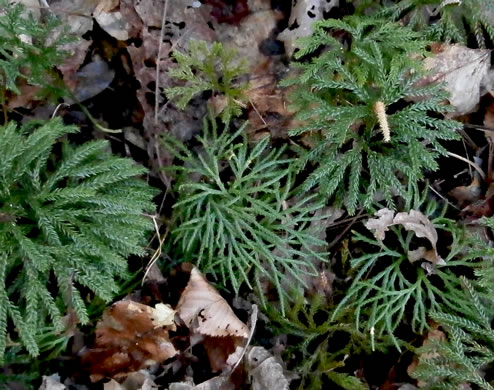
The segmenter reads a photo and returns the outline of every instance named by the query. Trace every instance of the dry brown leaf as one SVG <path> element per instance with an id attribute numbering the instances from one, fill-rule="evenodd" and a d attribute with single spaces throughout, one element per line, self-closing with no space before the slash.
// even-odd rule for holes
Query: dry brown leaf
<path id="1" fill-rule="evenodd" d="M 130 26 L 127 22 L 123 17 L 120 11 L 114 12 L 103 12 L 95 13 L 95 18 L 101 28 L 105 31 L 111 36 L 118 40 L 124 41 L 130 38 L 129 32 Z"/>
<path id="2" fill-rule="evenodd" d="M 482 192 L 480 176 L 475 170 L 475 175 L 473 180 L 471 184 L 467 186 L 459 186 L 454 188 L 447 193 L 456 200 L 459 207 L 463 207 L 479 200 L 481 196 Z"/>
<path id="3" fill-rule="evenodd" d="M 244 59 L 247 63 L 250 70 L 266 61 L 266 57 L 260 53 L 259 46 L 262 42 L 270 37 L 272 32 L 276 27 L 281 14 L 275 11 L 270 9 L 263 10 L 250 14 L 237 25 L 221 24 L 215 22 L 214 27 L 217 34 L 217 39 L 227 47 L 233 49 L 237 52 L 238 58 Z"/>
<path id="4" fill-rule="evenodd" d="M 287 97 L 288 89 L 279 87 L 276 74 L 285 73 L 285 68 L 271 64 L 266 68 L 256 69 L 254 74 L 250 76 L 249 85 L 249 89 L 245 92 L 250 106 L 249 115 L 248 130 L 250 138 L 255 140 L 264 137 L 267 133 L 273 138 L 287 138 L 288 134 L 288 129 L 297 127 L 298 125 L 294 120 L 294 112 L 288 108 L 288 101 Z"/>
<path id="5" fill-rule="evenodd" d="M 104 384 L 104 390 L 150 390 L 157 389 L 157 385 L 154 383 L 153 378 L 149 372 L 145 370 L 141 370 L 137 372 L 130 373 L 121 384 L 112 378 L 109 382 Z"/>
<path id="6" fill-rule="evenodd" d="M 94 11 L 94 16 L 96 16 L 100 14 L 101 13 L 106 13 L 111 11 L 118 7 L 120 3 L 120 0 L 100 0 Z"/>
<path id="7" fill-rule="evenodd" d="M 483 125 L 484 123 L 484 126 L 494 129 L 494 100 L 487 108 L 484 118 Z M 493 135 L 490 131 L 489 134 L 489 135 Z"/>
<path id="8" fill-rule="evenodd" d="M 230 336 L 247 338 L 249 335 L 249 331 L 246 325 L 240 321 L 224 298 L 219 294 L 215 288 L 211 286 L 200 272 L 194 267 L 191 272 L 190 280 L 181 296 L 176 309 L 178 314 L 183 320 L 189 328 L 200 334 L 209 336 L 220 337 Z"/>
<path id="9" fill-rule="evenodd" d="M 89 48 L 93 42 L 91 40 L 79 39 L 76 45 L 71 46 L 68 48 L 71 54 L 63 63 L 57 67 L 62 74 L 64 83 L 70 90 L 74 90 L 79 82 L 76 76 L 77 72 L 83 63 L 86 57 Z"/>
<path id="10" fill-rule="evenodd" d="M 493 89 L 494 83 L 492 72 L 490 69 L 490 50 L 472 49 L 459 45 L 449 45 L 445 44 L 440 46 L 440 52 L 436 55 L 425 59 L 424 64 L 425 68 L 432 71 L 432 74 L 422 81 L 426 84 L 433 82 L 441 81 L 445 83 L 445 89 L 450 93 L 449 100 L 451 105 L 455 107 L 456 114 L 460 115 L 472 112 L 479 102 L 481 96 Z"/>
<path id="11" fill-rule="evenodd" d="M 394 211 L 385 208 L 380 210 L 375 214 L 378 218 L 369 219 L 365 224 L 368 229 L 373 231 L 375 236 L 379 241 L 383 241 L 385 237 L 385 232 L 389 230 L 389 227 L 396 225 L 402 225 L 406 230 L 414 232 L 417 237 L 421 238 L 425 238 L 432 244 L 432 249 L 428 250 L 424 247 L 420 247 L 414 250 L 409 250 L 408 254 L 408 258 L 411 263 L 420 259 L 424 259 L 436 265 L 444 265 L 445 261 L 439 255 L 437 251 L 437 244 L 438 236 L 435 227 L 425 215 L 419 211 L 415 210 L 410 210 L 410 212 L 400 212 L 395 215 Z"/>
<path id="12" fill-rule="evenodd" d="M 96 325 L 96 345 L 82 359 L 91 365 L 91 381 L 97 381 L 106 377 L 117 377 L 125 376 L 130 372 L 138 370 L 156 363 L 160 363 L 174 356 L 177 352 L 169 340 L 168 329 L 174 329 L 173 323 L 165 327 L 161 326 L 159 322 L 163 322 L 161 310 L 169 314 L 168 308 L 164 309 L 160 305 L 157 310 L 149 306 L 128 300 L 124 300 L 116 303 L 104 312 L 102 320 Z M 166 322 L 170 322 L 169 318 Z"/>
<path id="13" fill-rule="evenodd" d="M 77 37 L 80 37 L 93 28 L 93 22 L 92 15 L 100 0 L 73 0 L 69 1 L 61 0 L 55 0 L 51 2 L 50 7 L 53 12 L 65 22 L 64 25 L 70 29 L 70 33 Z"/>

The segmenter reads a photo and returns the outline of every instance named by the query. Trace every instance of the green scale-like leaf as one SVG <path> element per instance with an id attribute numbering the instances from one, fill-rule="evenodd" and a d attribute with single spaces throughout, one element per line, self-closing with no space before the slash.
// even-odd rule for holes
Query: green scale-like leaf
<path id="1" fill-rule="evenodd" d="M 426 171 L 437 169 L 436 157 L 447 153 L 439 141 L 457 139 L 460 124 L 454 121 L 436 118 L 436 114 L 447 112 L 449 108 L 441 103 L 446 98 L 439 86 L 420 86 L 418 82 L 424 74 L 417 59 L 422 55 L 427 44 L 418 34 L 397 24 L 377 19 L 352 16 L 339 20 L 330 19 L 314 23 L 314 35 L 301 41 L 301 48 L 296 57 L 300 58 L 321 49 L 321 54 L 309 60 L 298 62 L 299 75 L 285 81 L 285 85 L 293 85 L 292 103 L 303 126 L 290 132 L 293 137 L 310 131 L 314 139 L 314 147 L 301 156 L 301 167 L 310 167 L 311 171 L 303 186 L 303 190 L 308 191 L 315 187 L 321 193 L 336 200 L 342 199 L 349 212 L 353 214 L 359 206 L 370 206 L 378 193 L 386 200 L 389 207 L 394 207 L 393 198 L 396 194 L 406 195 L 406 185 L 421 180 Z M 377 102 L 381 102 L 385 110 L 381 114 L 390 129 L 390 141 L 386 142 L 376 109 Z M 352 41 L 348 50 L 330 34 L 342 29 Z M 417 103 L 404 100 L 413 97 L 422 97 Z"/>
<path id="2" fill-rule="evenodd" d="M 0 259 L 0 283 L 6 287 L 1 289 L 4 295 L 0 303 L 0 357 L 5 350 L 6 318 L 11 317 L 22 342 L 33 356 L 39 351 L 33 337 L 47 316 L 57 329 L 61 330 L 61 318 L 67 305 L 73 309 L 83 323 L 88 320 L 84 301 L 78 289 L 83 286 L 108 302 L 118 290 L 118 280 L 127 278 L 127 256 L 132 255 L 144 255 L 142 247 L 144 236 L 152 227 L 151 221 L 142 213 L 154 211 L 152 189 L 136 177 L 144 173 L 145 169 L 134 164 L 131 160 L 112 156 L 105 141 L 94 141 L 74 148 L 67 141 L 63 144 L 61 156 L 57 157 L 51 149 L 59 137 L 78 131 L 74 126 L 65 126 L 58 118 L 48 122 L 19 129 L 13 124 L 0 128 L 0 150 L 6 151 L 0 155 L 0 245 L 5 255 Z"/>
<path id="3" fill-rule="evenodd" d="M 251 288 L 258 287 L 260 278 L 271 280 L 279 295 L 283 312 L 291 289 L 305 285 L 303 275 L 315 275 L 317 271 L 312 260 L 325 261 L 324 253 L 312 249 L 326 245 L 323 240 L 318 239 L 310 225 L 311 221 L 324 217 L 317 217 L 313 214 L 322 205 L 313 195 L 298 199 L 293 199 L 294 160 L 283 158 L 284 148 L 269 148 L 269 138 L 264 138 L 251 148 L 248 144 L 243 127 L 233 134 L 226 130 L 219 134 L 213 118 L 211 125 L 206 122 L 203 135 L 197 138 L 201 145 L 196 155 L 172 137 L 165 137 L 165 144 L 184 165 L 174 169 L 178 173 L 176 186 L 179 196 L 178 201 L 174 206 L 174 241 L 181 249 L 175 249 L 177 256 L 193 261 L 203 270 L 213 272 L 218 276 L 224 285 L 231 286 L 237 292 L 244 283 Z"/>

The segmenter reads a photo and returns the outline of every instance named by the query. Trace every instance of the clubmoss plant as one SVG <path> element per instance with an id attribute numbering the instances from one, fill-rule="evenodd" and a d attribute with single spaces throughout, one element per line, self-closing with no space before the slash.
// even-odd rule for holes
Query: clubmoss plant
<path id="1" fill-rule="evenodd" d="M 168 99 L 176 99 L 176 105 L 183 110 L 194 96 L 206 91 L 210 91 L 225 101 L 219 111 L 223 123 L 229 123 L 232 117 L 239 116 L 246 100 L 245 91 L 248 85 L 236 82 L 238 78 L 246 73 L 247 68 L 245 63 L 236 59 L 236 52 L 232 49 L 225 47 L 219 42 L 210 43 L 203 41 L 189 41 L 188 53 L 177 50 L 173 51 L 172 55 L 178 66 L 170 68 L 168 72 L 169 76 L 186 84 L 185 85 L 165 88 L 165 93 Z"/>
<path id="2" fill-rule="evenodd" d="M 349 310 L 341 313 L 336 320 L 331 320 L 332 314 L 327 296 L 317 295 L 307 298 L 300 294 L 296 298 L 284 316 L 268 305 L 266 313 L 270 320 L 270 327 L 275 334 L 288 335 L 292 341 L 284 352 L 283 357 L 290 370 L 297 373 L 300 379 L 297 389 L 322 389 L 330 383 L 344 389 L 353 390 L 368 389 L 368 386 L 356 377 L 348 373 L 349 369 L 346 365 L 346 357 L 356 354 L 371 352 L 366 334 L 355 328 L 349 319 L 351 314 Z M 380 339 L 379 346 L 383 351 L 392 346 L 389 337 Z"/>
<path id="3" fill-rule="evenodd" d="M 443 103 L 445 96 L 438 85 L 419 86 L 419 81 L 423 76 L 420 60 L 427 42 L 421 39 L 419 34 L 397 24 L 380 19 L 350 16 L 340 20 L 330 19 L 315 23 L 313 35 L 299 40 L 300 48 L 295 56 L 302 61 L 293 64 L 299 71 L 297 76 L 285 81 L 284 85 L 294 85 L 292 103 L 298 112 L 297 118 L 306 124 L 289 132 L 293 136 L 312 133 L 315 146 L 301 155 L 301 167 L 310 164 L 312 170 L 302 188 L 306 191 L 316 187 L 324 196 L 333 197 L 337 205 L 343 203 L 352 215 L 361 206 L 369 207 L 379 192 L 386 200 L 388 207 L 394 208 L 394 195 L 407 196 L 407 184 L 422 181 L 425 171 L 438 169 L 437 157 L 446 154 L 446 150 L 438 141 L 458 139 L 457 131 L 462 126 L 454 121 L 442 119 L 440 114 L 449 111 Z M 343 36 L 348 44 L 334 37 L 336 33 Z M 414 102 L 408 102 L 409 98 L 421 98 Z"/>
<path id="4" fill-rule="evenodd" d="M 354 232 L 354 241 L 364 247 L 368 246 L 364 255 L 351 260 L 351 266 L 354 272 L 353 281 L 335 310 L 334 316 L 341 310 L 350 306 L 354 308 L 355 327 L 370 335 L 372 348 L 375 336 L 390 335 L 399 350 L 399 342 L 395 335 L 396 330 L 404 323 L 409 324 L 414 332 L 421 334 L 428 328 L 429 312 L 440 311 L 444 308 L 457 311 L 468 299 L 462 291 L 459 276 L 466 272 L 472 273 L 477 266 L 475 262 L 467 258 L 465 250 L 471 243 L 462 227 L 458 227 L 455 221 L 444 217 L 445 207 L 441 212 L 436 201 L 426 201 L 425 196 L 413 204 L 415 210 L 420 209 L 425 217 L 430 218 L 430 225 L 423 224 L 424 219 L 419 220 L 409 219 L 404 224 L 387 226 L 389 230 L 384 241 L 358 232 Z M 422 255 L 415 257 L 416 249 L 421 245 L 417 241 L 418 237 L 429 237 L 435 234 L 430 230 L 431 226 L 436 230 L 439 237 L 448 237 L 449 242 L 443 261 Z"/>
<path id="5" fill-rule="evenodd" d="M 21 2 L 12 3 L 7 0 L 0 0 L 0 99 L 4 112 L 7 110 L 5 106 L 8 98 L 7 93 L 20 94 L 19 84 L 23 82 L 41 88 L 40 93 L 56 97 L 63 95 L 63 88 L 60 84 L 59 79 L 54 72 L 54 67 L 62 63 L 67 54 L 61 47 L 74 39 L 65 31 L 61 31 L 55 38 L 54 30 L 61 27 L 61 22 L 53 17 L 47 17 L 43 23 L 35 19 L 32 13 L 27 10 Z"/>
<path id="6" fill-rule="evenodd" d="M 494 3 L 490 0 L 470 0 L 466 1 L 458 0 L 400 0 L 389 6 L 380 8 L 377 14 L 388 19 L 405 22 L 407 26 L 417 31 L 421 31 L 428 39 L 450 43 L 459 43 L 465 45 L 469 44 L 469 36 L 473 37 L 477 46 L 481 48 L 487 47 L 487 38 L 494 44 L 494 22 L 492 16 L 494 12 Z"/>
<path id="7" fill-rule="evenodd" d="M 426 384 L 426 389 L 454 389 L 471 385 L 484 390 L 494 390 L 494 382 L 485 378 L 484 372 L 494 364 L 494 330 L 491 325 L 493 314 L 493 299 L 482 299 L 477 288 L 468 280 L 463 278 L 462 280 L 468 301 L 464 308 L 469 308 L 468 312 L 442 311 L 431 312 L 431 317 L 439 324 L 446 333 L 446 340 L 430 338 L 423 347 L 417 350 L 419 357 L 419 364 L 411 375 Z"/>
<path id="8" fill-rule="evenodd" d="M 321 207 L 321 202 L 317 201 L 314 195 L 294 199 L 294 160 L 283 157 L 284 148 L 270 148 L 268 138 L 263 139 L 253 146 L 249 146 L 243 127 L 230 134 L 228 127 L 220 133 L 211 113 L 209 120 L 205 120 L 204 133 L 196 138 L 200 145 L 196 150 L 191 150 L 177 140 L 170 137 L 164 137 L 165 146 L 184 164 L 173 168 L 178 172 L 175 187 L 178 194 L 178 201 L 174 206 L 172 235 L 180 250 L 178 254 L 184 259 L 196 263 L 203 271 L 216 273 L 224 285 L 233 287 L 236 293 L 243 283 L 251 288 L 260 287 L 261 278 L 270 280 L 275 287 L 280 298 L 282 312 L 284 312 L 290 289 L 295 287 L 285 280 L 297 280 L 299 285 L 305 285 L 302 276 L 306 274 L 313 275 L 318 274 L 310 257 L 324 262 L 325 256 L 311 248 L 325 245 L 324 241 L 317 239 L 314 232 L 309 229 L 311 221 L 315 219 L 314 212 Z"/>
<path id="9" fill-rule="evenodd" d="M 10 320 L 24 346 L 33 357 L 39 353 L 36 334 L 46 319 L 59 331 L 63 329 L 62 317 L 68 307 L 83 324 L 89 320 L 82 291 L 86 294 L 90 291 L 107 302 L 119 291 L 119 281 L 128 277 L 127 256 L 132 255 L 144 255 L 143 240 L 152 226 L 151 220 L 142 213 L 154 211 L 152 200 L 155 191 L 136 176 L 142 175 L 147 170 L 136 165 L 129 159 L 112 156 L 105 141 L 93 141 L 80 146 L 72 146 L 68 141 L 55 145 L 59 138 L 78 131 L 77 127 L 64 125 L 58 118 L 47 122 L 33 122 L 20 128 L 12 123 L 0 128 L 0 246 L 2 250 L 0 257 L 0 358 L 4 355 L 8 335 L 14 328 L 8 325 Z"/>

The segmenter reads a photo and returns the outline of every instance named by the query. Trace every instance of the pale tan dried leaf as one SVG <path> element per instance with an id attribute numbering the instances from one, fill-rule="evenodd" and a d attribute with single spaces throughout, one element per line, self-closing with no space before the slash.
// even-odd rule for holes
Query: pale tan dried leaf
<path id="1" fill-rule="evenodd" d="M 120 0 L 100 0 L 94 11 L 94 16 L 97 16 L 102 13 L 106 13 L 111 11 L 118 7 L 120 3 Z"/>
<path id="2" fill-rule="evenodd" d="M 200 272 L 194 267 L 191 272 L 190 280 L 181 296 L 176 309 L 178 314 L 184 321 L 189 328 L 194 330 L 199 333 L 205 335 L 218 337 L 231 336 L 247 338 L 249 334 L 248 328 L 235 314 L 224 298 L 219 294 L 215 288 L 211 286 Z"/>
<path id="3" fill-rule="evenodd" d="M 410 210 L 410 212 L 401 212 L 394 215 L 394 211 L 385 208 L 380 210 L 375 214 L 378 218 L 369 219 L 365 224 L 368 229 L 373 231 L 378 240 L 383 241 L 385 237 L 385 232 L 389 230 L 389 227 L 396 225 L 402 225 L 406 230 L 414 232 L 417 237 L 421 238 L 425 238 L 432 244 L 432 250 L 427 250 L 423 247 L 413 250 L 409 250 L 408 257 L 411 263 L 420 259 L 424 259 L 436 265 L 444 265 L 445 261 L 440 257 L 437 251 L 437 243 L 438 237 L 436 229 L 429 219 L 422 213 L 416 210 Z"/>
<path id="4" fill-rule="evenodd" d="M 155 328 L 166 326 L 172 326 L 173 330 L 175 330 L 175 326 L 174 319 L 176 311 L 172 309 L 170 305 L 161 303 L 157 303 L 153 312 L 151 318 Z"/>
<path id="5" fill-rule="evenodd" d="M 197 385 L 190 384 L 185 382 L 175 383 L 170 384 L 169 390 L 232 390 L 236 387 L 230 382 L 228 377 L 222 376 L 217 376 L 208 380 Z"/>
<path id="6" fill-rule="evenodd" d="M 108 382 L 104 383 L 104 390 L 124 390 L 122 386 L 116 380 L 112 379 Z"/>
<path id="7" fill-rule="evenodd" d="M 493 86 L 492 84 L 494 80 L 489 76 L 490 64 L 490 50 L 472 49 L 459 45 L 449 45 L 445 44 L 440 47 L 441 51 L 437 54 L 424 60 L 424 65 L 427 70 L 431 70 L 432 74 L 423 81 L 427 83 L 440 81 L 445 83 L 445 89 L 450 93 L 449 100 L 451 105 L 455 107 L 456 114 L 461 115 L 474 111 L 482 95 L 488 92 Z"/>
<path id="8" fill-rule="evenodd" d="M 329 12 L 333 7 L 338 6 L 340 0 L 300 0 L 292 3 L 292 8 L 287 28 L 278 35 L 278 39 L 284 42 L 286 51 L 289 56 L 292 55 L 296 47 L 295 42 L 298 38 L 310 35 L 312 34 L 312 26 L 314 22 L 323 18 L 324 12 Z"/>
<path id="9" fill-rule="evenodd" d="M 437 232 L 433 225 L 430 221 L 424 214 L 419 211 L 411 209 L 410 212 L 401 212 L 396 214 L 393 221 L 394 224 L 400 224 L 404 226 L 406 230 L 414 232 L 417 237 L 423 238 L 427 238 L 435 248 L 437 243 L 438 237 Z"/>
<path id="10" fill-rule="evenodd" d="M 379 218 L 371 218 L 365 223 L 365 227 L 373 232 L 377 240 L 383 241 L 385 237 L 385 234 L 393 224 L 394 211 L 387 208 L 382 208 L 374 214 Z"/>
<path id="11" fill-rule="evenodd" d="M 129 33 L 130 27 L 126 21 L 123 17 L 121 11 L 115 12 L 101 12 L 97 14 L 95 12 L 95 18 L 98 23 L 103 30 L 113 37 L 118 40 L 124 41 L 130 38 Z"/>
<path id="12" fill-rule="evenodd" d="M 65 390 L 66 386 L 60 382 L 60 376 L 57 374 L 53 374 L 49 376 L 43 376 L 42 381 L 42 383 L 39 389 L 40 390 Z"/>

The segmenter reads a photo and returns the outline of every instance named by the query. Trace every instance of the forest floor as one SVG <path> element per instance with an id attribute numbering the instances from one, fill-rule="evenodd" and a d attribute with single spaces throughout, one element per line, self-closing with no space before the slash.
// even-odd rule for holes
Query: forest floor
<path id="1" fill-rule="evenodd" d="M 68 25 L 76 39 L 67 47 L 71 55 L 58 70 L 68 88 L 90 113 L 90 119 L 79 105 L 66 102 L 59 104 L 37 100 L 28 85 L 9 104 L 12 118 L 20 122 L 57 116 L 81 128 L 80 140 L 109 139 L 113 153 L 130 158 L 149 169 L 148 182 L 162 192 L 156 199 L 159 211 L 154 219 L 155 233 L 148 245 L 149 257 L 129 261 L 135 278 L 126 284 L 112 306 L 99 301 L 91 302 L 91 324 L 71 327 L 60 337 L 47 337 L 42 354 L 36 360 L 23 355 L 3 368 L 3 372 L 14 376 L 7 388 L 19 390 L 32 387 L 47 390 L 78 389 L 132 390 L 167 389 L 225 389 L 246 388 L 272 390 L 300 388 L 407 390 L 421 388 L 424 384 L 411 376 L 419 356 L 410 349 L 385 348 L 377 351 L 359 345 L 364 335 L 349 335 L 328 320 L 335 296 L 341 296 L 352 281 L 346 261 L 365 251 L 368 244 L 356 245 L 351 234 L 368 231 L 363 224 L 372 216 L 362 208 L 354 215 L 328 204 L 324 211 L 329 217 L 319 222 L 330 259 L 310 282 L 304 296 L 289 306 L 285 318 L 277 310 L 276 295 L 267 290 L 267 309 L 251 290 L 242 286 L 239 294 L 205 279 L 192 265 L 170 255 L 170 218 L 177 196 L 172 187 L 174 178 L 164 169 L 177 162 L 159 140 L 164 132 L 194 147 L 194 137 L 201 133 L 208 105 L 221 111 L 221 99 L 207 92 L 195 97 L 183 111 L 165 97 L 164 89 L 178 85 L 167 71 L 176 65 L 171 52 L 185 50 L 192 39 L 219 42 L 235 50 L 246 63 L 247 98 L 235 125 L 248 120 L 245 130 L 249 143 L 254 144 L 267 135 L 274 145 L 292 145 L 289 132 L 297 123 L 288 105 L 287 89 L 277 85 L 290 71 L 296 38 L 309 34 L 313 21 L 352 14 L 356 2 L 324 0 L 217 0 L 20 0 L 29 8 L 52 12 Z M 438 171 L 426 175 L 431 198 L 448 205 L 448 217 L 463 225 L 493 214 L 494 198 L 492 169 L 494 120 L 494 74 L 490 49 L 446 46 L 435 47 L 435 72 L 445 79 L 455 117 L 464 124 L 462 140 L 452 144 L 449 157 L 440 157 Z M 437 324 L 421 334 L 402 328 L 400 336 L 414 347 L 446 336 Z M 192 326 L 193 320 L 181 311 L 182 323 L 173 319 L 178 305 L 196 305 L 199 299 L 205 322 Z M 13 378 L 21 373 L 29 381 L 25 382 Z M 114 131 L 103 132 L 95 123 Z M 464 389 L 477 388 L 466 383 Z"/>

